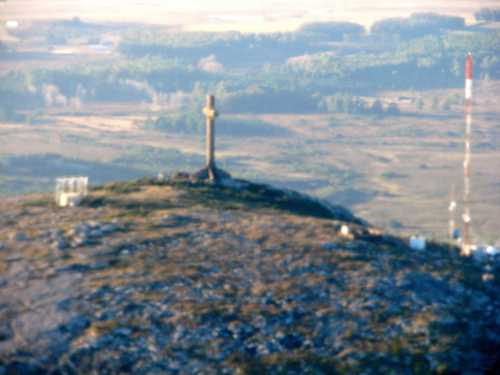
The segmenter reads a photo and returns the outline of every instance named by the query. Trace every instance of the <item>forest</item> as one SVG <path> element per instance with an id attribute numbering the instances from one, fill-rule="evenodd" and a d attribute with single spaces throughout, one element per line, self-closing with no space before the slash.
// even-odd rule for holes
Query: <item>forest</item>
<path id="1" fill-rule="evenodd" d="M 51 107 L 65 107 L 77 112 L 84 102 L 142 102 L 153 103 L 165 108 L 179 108 L 187 112 L 199 107 L 201 99 L 207 91 L 217 95 L 221 108 L 228 113 L 291 113 L 344 112 L 366 114 L 398 114 L 398 107 L 383 108 L 379 103 L 366 103 L 363 96 L 373 96 L 383 90 L 422 90 L 461 87 L 463 78 L 463 61 L 466 53 L 472 50 L 476 63 L 476 71 L 479 79 L 500 79 L 500 30 L 479 25 L 466 26 L 463 18 L 420 12 L 407 18 L 393 18 L 376 22 L 369 31 L 359 24 L 344 22 L 307 23 L 294 32 L 263 34 L 185 32 L 133 25 L 115 25 L 87 23 L 77 18 L 38 24 L 31 28 L 11 31 L 19 40 L 42 39 L 49 50 L 59 46 L 106 45 L 113 48 L 113 54 L 108 58 L 97 59 L 90 64 L 84 59 L 61 68 L 36 64 L 20 69 L 11 69 L 3 73 L 0 83 L 0 120 L 23 121 Z M 0 46 L 0 59 L 20 59 L 17 43 L 5 43 Z M 491 19 L 493 10 L 484 10 L 475 15 L 482 21 Z M 116 36 L 113 42 L 105 38 L 110 35 Z"/>

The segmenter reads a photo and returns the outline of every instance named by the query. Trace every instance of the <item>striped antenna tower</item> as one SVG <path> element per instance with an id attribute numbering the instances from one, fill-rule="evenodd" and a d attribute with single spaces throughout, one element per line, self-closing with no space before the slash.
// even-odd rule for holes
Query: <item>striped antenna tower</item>
<path id="1" fill-rule="evenodd" d="M 464 165 L 464 211 L 462 216 L 463 220 L 463 231 L 462 248 L 461 253 L 465 256 L 471 256 L 471 251 L 470 226 L 472 220 L 470 210 L 470 176 L 471 154 L 471 133 L 472 111 L 472 96 L 473 74 L 473 63 L 472 54 L 469 52 L 466 59 L 465 72 L 465 140 Z"/>

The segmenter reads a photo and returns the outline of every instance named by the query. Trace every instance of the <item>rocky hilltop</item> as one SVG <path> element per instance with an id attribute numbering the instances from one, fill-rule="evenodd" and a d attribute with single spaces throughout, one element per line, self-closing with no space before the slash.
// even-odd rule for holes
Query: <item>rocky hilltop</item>
<path id="1" fill-rule="evenodd" d="M 181 176 L 164 181 L 148 180 L 112 184 L 94 189 L 79 208 L 55 208 L 49 194 L 2 200 L 0 214 L 0 374 L 310 374 L 493 374 L 500 366 L 500 267 L 495 259 L 460 258 L 458 249 L 432 242 L 424 252 L 409 249 L 407 239 L 386 235 L 339 207 L 330 206 L 302 195 L 244 181 L 227 180 L 220 184 L 194 182 Z"/>

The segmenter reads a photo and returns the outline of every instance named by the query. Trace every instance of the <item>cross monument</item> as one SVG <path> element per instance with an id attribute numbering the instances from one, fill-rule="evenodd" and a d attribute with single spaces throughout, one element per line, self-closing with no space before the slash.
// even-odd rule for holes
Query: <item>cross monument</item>
<path id="1" fill-rule="evenodd" d="M 215 167 L 215 133 L 214 135 L 215 118 L 219 115 L 215 108 L 215 97 L 212 95 L 208 95 L 206 99 L 206 105 L 203 111 L 206 118 L 206 166 L 208 170 L 213 172 L 213 170 Z"/>
<path id="2" fill-rule="evenodd" d="M 216 182 L 221 179 L 230 178 L 230 175 L 226 172 L 216 167 L 215 162 L 215 120 L 219 114 L 215 107 L 215 99 L 214 95 L 208 95 L 206 99 L 206 106 L 202 109 L 206 119 L 206 163 L 205 167 L 194 175 L 197 179 L 204 180 L 209 180 L 213 182 Z"/>

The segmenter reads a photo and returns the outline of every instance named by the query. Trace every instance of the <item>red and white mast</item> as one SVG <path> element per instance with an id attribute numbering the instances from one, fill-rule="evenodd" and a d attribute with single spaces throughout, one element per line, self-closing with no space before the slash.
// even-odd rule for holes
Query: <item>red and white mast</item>
<path id="1" fill-rule="evenodd" d="M 466 59 L 465 74 L 465 97 L 466 101 L 470 101 L 472 100 L 472 96 L 473 74 L 473 63 L 472 54 L 469 52 Z"/>
<path id="2" fill-rule="evenodd" d="M 464 175 L 464 206 L 463 221 L 464 227 L 463 232 L 462 251 L 462 255 L 469 256 L 471 253 L 470 228 L 471 219 L 470 210 L 470 172 L 471 150 L 471 137 L 472 103 L 473 68 L 472 54 L 470 53 L 466 57 L 465 74 L 465 134 Z"/>

